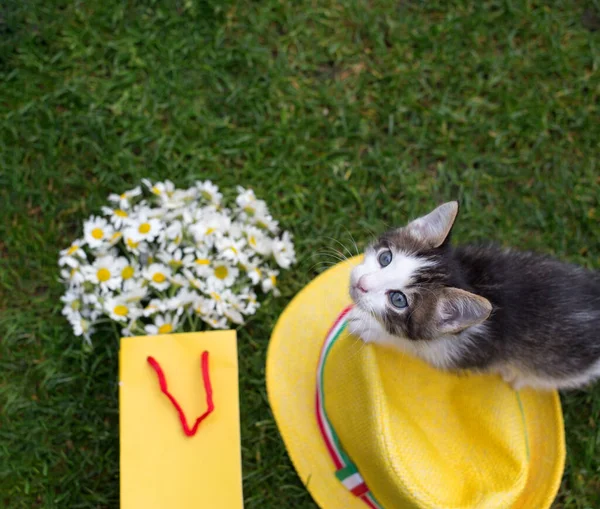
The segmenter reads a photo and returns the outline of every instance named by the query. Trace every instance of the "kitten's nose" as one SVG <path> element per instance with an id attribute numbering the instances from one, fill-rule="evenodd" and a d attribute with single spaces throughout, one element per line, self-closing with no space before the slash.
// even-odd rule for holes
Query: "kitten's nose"
<path id="1" fill-rule="evenodd" d="M 358 280 L 357 285 L 357 287 L 360 291 L 364 293 L 368 293 L 368 289 L 366 287 L 364 279 L 364 276 L 363 276 Z"/>

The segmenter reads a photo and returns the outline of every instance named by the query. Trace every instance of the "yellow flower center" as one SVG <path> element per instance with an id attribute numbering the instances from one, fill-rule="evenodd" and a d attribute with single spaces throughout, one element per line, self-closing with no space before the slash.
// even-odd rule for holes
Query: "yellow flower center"
<path id="1" fill-rule="evenodd" d="M 199 258 L 195 260 L 195 263 L 199 265 L 207 265 L 211 262 L 210 261 L 209 259 L 201 259 Z"/>
<path id="2" fill-rule="evenodd" d="M 160 326 L 158 329 L 159 334 L 166 334 L 172 332 L 173 328 L 174 327 L 170 324 L 168 323 Z"/>
<path id="3" fill-rule="evenodd" d="M 262 277 L 262 273 L 260 269 L 258 268 L 253 269 L 255 270 L 255 271 L 259 277 L 259 278 Z"/>
<path id="4" fill-rule="evenodd" d="M 162 283 L 166 280 L 166 276 L 162 273 L 158 272 L 152 276 L 152 280 L 156 283 Z"/>
<path id="5" fill-rule="evenodd" d="M 217 301 L 221 301 L 221 297 L 215 292 L 211 292 L 210 294 L 211 298 L 212 298 Z"/>
<path id="6" fill-rule="evenodd" d="M 205 235 L 209 235 L 215 231 L 215 229 L 211 227 L 209 227 L 206 231 Z"/>
<path id="7" fill-rule="evenodd" d="M 124 211 L 121 209 L 116 209 L 115 211 L 114 209 L 114 214 L 119 217 L 124 218 L 128 217 L 128 214 Z"/>
<path id="8" fill-rule="evenodd" d="M 103 238 L 104 236 L 104 231 L 100 228 L 94 228 L 91 232 L 92 237 L 95 239 L 99 240 Z"/>
<path id="9" fill-rule="evenodd" d="M 122 233 L 120 232 L 116 232 L 112 235 L 111 240 L 112 241 L 114 241 L 118 239 L 122 236 Z"/>
<path id="10" fill-rule="evenodd" d="M 123 305 L 118 305 L 114 307 L 113 312 L 115 315 L 120 316 L 125 316 L 128 314 L 128 310 L 127 306 Z"/>
<path id="11" fill-rule="evenodd" d="M 208 191 L 204 190 L 200 193 L 203 198 L 209 201 L 212 201 L 212 196 Z"/>
<path id="12" fill-rule="evenodd" d="M 149 223 L 142 223 L 138 228 L 139 233 L 144 234 L 148 233 L 150 231 L 151 227 Z"/>
<path id="13" fill-rule="evenodd" d="M 218 279 L 223 280 L 228 276 L 228 270 L 226 266 L 219 266 L 215 268 L 214 274 Z"/>
<path id="14" fill-rule="evenodd" d="M 238 254 L 238 250 L 233 246 L 231 246 L 230 249 L 233 253 L 237 255 Z"/>
<path id="15" fill-rule="evenodd" d="M 255 212 L 255 210 L 254 208 L 250 206 L 245 206 L 243 210 L 250 216 L 254 216 Z"/>
<path id="16" fill-rule="evenodd" d="M 73 300 L 71 303 L 71 308 L 76 311 L 80 309 L 81 305 L 81 304 L 79 300 Z"/>
<path id="17" fill-rule="evenodd" d="M 151 188 L 151 190 L 154 194 L 159 195 L 161 194 L 161 190 L 157 187 L 155 186 Z"/>
<path id="18" fill-rule="evenodd" d="M 267 224 L 261 221 L 257 221 L 256 224 L 256 226 L 262 229 L 267 229 Z"/>
<path id="19" fill-rule="evenodd" d="M 127 246 L 133 249 L 137 248 L 139 246 L 139 242 L 136 242 L 131 239 L 132 238 L 127 238 L 126 240 Z"/>
<path id="20" fill-rule="evenodd" d="M 111 274 L 109 270 L 105 268 L 100 268 L 97 272 L 97 277 L 98 281 L 103 282 L 110 280 Z"/>
<path id="21" fill-rule="evenodd" d="M 271 275 L 270 278 L 270 280 L 273 286 L 276 286 L 277 279 L 275 275 Z"/>
<path id="22" fill-rule="evenodd" d="M 256 247 L 257 243 L 256 238 L 255 236 L 250 236 L 249 241 L 250 245 L 254 247 Z"/>
<path id="23" fill-rule="evenodd" d="M 126 267 L 122 269 L 121 276 L 123 280 L 127 280 L 131 278 L 134 274 L 134 268 L 131 266 L 126 266 Z"/>
<path id="24" fill-rule="evenodd" d="M 120 196 L 121 200 L 122 198 L 123 200 L 127 198 L 127 194 L 126 193 L 122 193 Z"/>
<path id="25" fill-rule="evenodd" d="M 71 255 L 75 253 L 79 248 L 79 246 L 77 245 L 72 245 L 67 252 L 67 255 Z"/>

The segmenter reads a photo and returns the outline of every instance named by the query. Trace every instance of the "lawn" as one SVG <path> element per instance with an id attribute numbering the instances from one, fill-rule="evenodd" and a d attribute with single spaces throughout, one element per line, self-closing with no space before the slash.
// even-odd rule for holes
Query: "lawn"
<path id="1" fill-rule="evenodd" d="M 57 252 L 81 233 L 81 220 L 100 209 L 109 193 L 130 188 L 143 177 L 172 180 L 182 188 L 197 179 L 211 179 L 223 187 L 250 186 L 269 203 L 276 218 L 294 234 L 300 263 L 281 278 L 282 296 L 266 305 L 239 333 L 244 487 L 246 508 L 315 508 L 289 462 L 267 403 L 264 379 L 265 352 L 276 319 L 293 295 L 334 260 L 328 251 L 366 245 L 373 233 L 400 223 L 444 200 L 458 198 L 463 205 L 455 236 L 458 243 L 492 238 L 503 244 L 546 252 L 589 267 L 600 268 L 600 123 L 600 3 L 593 1 L 414 1 L 382 0 L 241 1 L 5 0 L 0 6 L 0 270 L 0 505 L 7 508 L 118 508 L 118 456 L 117 341 L 111 332 L 97 337 L 93 351 L 85 351 L 60 313 Z M 600 384 L 591 389 L 563 394 L 568 450 L 567 466 L 556 508 L 593 509 L 600 507 Z"/>

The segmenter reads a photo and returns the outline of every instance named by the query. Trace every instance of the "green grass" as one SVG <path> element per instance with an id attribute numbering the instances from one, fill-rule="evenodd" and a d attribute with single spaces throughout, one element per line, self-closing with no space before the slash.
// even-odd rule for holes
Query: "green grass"
<path id="1" fill-rule="evenodd" d="M 443 200 L 459 198 L 463 206 L 455 237 L 460 242 L 491 238 L 508 245 L 548 252 L 589 267 L 600 268 L 600 145 L 600 32 L 590 31 L 589 17 L 600 14 L 598 1 L 407 1 L 387 0 L 239 1 L 5 0 L 0 7 L 0 247 L 0 505 L 9 508 L 113 508 L 118 506 L 118 448 L 117 343 L 110 334 L 97 338 L 94 351 L 86 354 L 60 314 L 61 285 L 57 281 L 57 251 L 81 233 L 81 221 L 100 208 L 109 192 L 127 189 L 144 177 L 174 180 L 179 187 L 209 177 L 221 186 L 248 185 L 271 204 L 274 215 L 295 234 L 300 264 L 281 279 L 283 296 L 264 309 L 239 333 L 244 490 L 247 508 L 315 507 L 291 466 L 268 407 L 264 381 L 265 353 L 271 329 L 288 300 L 329 263 L 323 250 L 336 247 L 335 238 L 350 247 L 352 234 L 360 248 L 385 225 L 400 224 Z M 567 466 L 556 508 L 594 509 L 600 507 L 600 385 L 563 396 L 568 448 Z"/>

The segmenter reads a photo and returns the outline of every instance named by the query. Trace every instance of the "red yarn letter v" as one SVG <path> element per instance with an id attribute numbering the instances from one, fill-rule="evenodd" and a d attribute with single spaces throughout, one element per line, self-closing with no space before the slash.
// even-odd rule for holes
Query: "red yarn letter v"
<path id="1" fill-rule="evenodd" d="M 206 395 L 207 409 L 201 416 L 196 419 L 194 426 L 190 430 L 184 412 L 177 400 L 172 396 L 168 390 L 166 379 L 162 369 L 159 364 L 153 357 L 149 356 L 147 360 L 157 374 L 161 391 L 165 394 L 176 409 L 185 434 L 190 438 L 195 435 L 201 422 L 211 414 L 214 410 L 213 396 L 209 373 L 209 351 L 203 351 L 201 359 L 201 366 L 204 386 Z"/>

